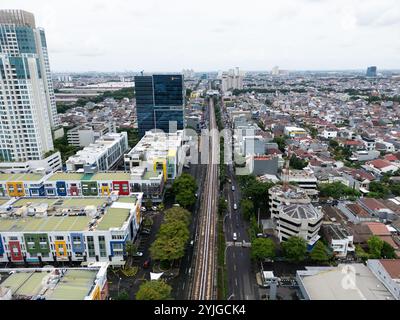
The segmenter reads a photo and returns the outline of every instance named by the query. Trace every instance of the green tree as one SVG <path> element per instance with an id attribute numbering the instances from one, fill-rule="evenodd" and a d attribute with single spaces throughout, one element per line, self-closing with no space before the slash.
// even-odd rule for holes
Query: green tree
<path id="1" fill-rule="evenodd" d="M 312 250 L 310 254 L 311 259 L 314 261 L 318 262 L 325 263 L 329 260 L 329 256 L 326 247 L 322 241 L 317 241 L 317 242 Z"/>
<path id="2" fill-rule="evenodd" d="M 148 209 L 150 209 L 151 208 L 153 204 L 151 199 L 146 199 L 145 203 L 145 207 Z"/>
<path id="3" fill-rule="evenodd" d="M 188 227 L 185 221 L 180 221 L 174 220 L 167 223 L 163 223 L 160 228 L 155 241 L 152 244 L 150 248 L 150 252 L 153 259 L 163 261 L 168 261 L 169 263 L 175 260 L 179 259 L 184 256 L 184 251 L 190 235 Z"/>
<path id="4" fill-rule="evenodd" d="M 133 242 L 128 241 L 126 244 L 125 249 L 126 254 L 131 257 L 137 252 L 137 246 L 132 243 Z"/>
<path id="5" fill-rule="evenodd" d="M 397 257 L 395 251 L 395 250 L 390 244 L 385 241 L 383 241 L 383 244 L 381 252 L 381 258 L 388 259 L 394 259 Z"/>
<path id="6" fill-rule="evenodd" d="M 376 198 L 386 198 L 390 193 L 390 189 L 384 184 L 382 182 L 372 181 L 369 185 L 369 191 L 374 194 Z"/>
<path id="7" fill-rule="evenodd" d="M 275 245 L 273 241 L 271 239 L 267 238 L 257 238 L 252 241 L 251 246 L 251 255 L 253 259 L 259 260 L 263 260 L 268 258 L 271 259 L 275 257 Z"/>
<path id="8" fill-rule="evenodd" d="M 191 219 L 191 215 L 189 211 L 183 208 L 179 207 L 173 207 L 165 211 L 164 219 L 165 223 L 172 223 L 176 221 L 183 221 L 188 227 Z"/>
<path id="9" fill-rule="evenodd" d="M 293 154 L 290 159 L 289 163 L 290 167 L 294 169 L 301 170 L 308 165 L 308 161 L 300 159 L 301 158 L 295 157 L 297 156 Z"/>
<path id="10" fill-rule="evenodd" d="M 283 136 L 276 136 L 275 138 L 274 136 L 273 142 L 277 143 L 278 145 L 279 150 L 282 152 L 286 151 L 285 150 L 286 144 L 286 138 Z"/>
<path id="11" fill-rule="evenodd" d="M 129 295 L 127 291 L 125 290 L 124 290 L 120 292 L 116 298 L 116 300 L 129 300 Z"/>
<path id="12" fill-rule="evenodd" d="M 224 215 L 226 212 L 228 207 L 227 204 L 226 199 L 222 197 L 219 198 L 218 207 L 218 211 L 219 215 Z"/>
<path id="13" fill-rule="evenodd" d="M 370 256 L 360 245 L 356 245 L 355 248 L 355 254 L 358 258 L 363 260 L 364 261 L 368 260 Z"/>
<path id="14" fill-rule="evenodd" d="M 320 192 L 320 196 L 323 197 L 331 197 L 335 199 L 339 199 L 342 197 L 359 197 L 361 194 L 357 191 L 347 186 L 340 182 L 336 182 L 332 183 L 324 183 L 319 185 L 318 187 Z"/>
<path id="15" fill-rule="evenodd" d="M 254 206 L 252 201 L 248 199 L 242 199 L 240 203 L 241 210 L 243 215 L 246 220 L 249 220 L 252 215 L 254 215 Z"/>
<path id="16" fill-rule="evenodd" d="M 136 299 L 139 300 L 166 300 L 171 299 L 171 295 L 172 287 L 162 280 L 149 280 L 151 281 L 146 281 L 140 285 L 138 292 L 136 294 Z"/>
<path id="17" fill-rule="evenodd" d="M 189 208 L 195 204 L 196 200 L 196 198 L 194 194 L 189 190 L 183 190 L 178 193 L 177 193 L 175 198 L 177 203 L 185 208 Z"/>
<path id="18" fill-rule="evenodd" d="M 293 236 L 288 239 L 282 243 L 282 247 L 284 255 L 289 261 L 295 262 L 299 262 L 304 260 L 306 256 L 307 250 L 307 245 L 306 241 L 302 238 L 294 236 Z"/>
<path id="19" fill-rule="evenodd" d="M 378 236 L 372 236 L 368 239 L 367 244 L 368 242 L 368 247 L 369 253 L 371 258 L 375 259 L 379 259 L 381 256 L 384 243 L 383 239 L 382 241 Z"/>

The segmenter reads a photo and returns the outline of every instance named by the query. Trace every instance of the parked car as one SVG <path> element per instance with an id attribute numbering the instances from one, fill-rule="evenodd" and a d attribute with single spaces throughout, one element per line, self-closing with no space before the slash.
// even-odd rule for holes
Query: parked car
<path id="1" fill-rule="evenodd" d="M 143 256 L 143 252 L 138 251 L 138 253 L 137 251 L 135 255 L 139 257 Z"/>
<path id="2" fill-rule="evenodd" d="M 141 211 L 145 212 L 146 210 L 146 208 L 145 207 L 141 207 Z"/>
<path id="3" fill-rule="evenodd" d="M 146 259 L 148 260 L 145 260 L 143 264 L 143 268 L 147 269 L 150 265 L 151 261 L 151 259 Z"/>
<path id="4" fill-rule="evenodd" d="M 156 206 L 152 206 L 152 210 L 155 211 L 159 210 L 158 209 L 158 207 Z"/>

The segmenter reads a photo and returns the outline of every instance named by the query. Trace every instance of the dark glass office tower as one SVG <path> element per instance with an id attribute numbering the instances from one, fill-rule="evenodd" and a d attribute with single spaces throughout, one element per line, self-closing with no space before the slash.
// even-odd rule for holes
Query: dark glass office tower
<path id="1" fill-rule="evenodd" d="M 376 77 L 377 75 L 377 67 L 375 66 L 371 66 L 367 68 L 366 76 L 369 77 Z"/>
<path id="2" fill-rule="evenodd" d="M 183 76 L 178 74 L 168 74 L 167 75 L 135 76 L 136 103 L 138 127 L 140 137 L 144 136 L 145 132 L 154 129 L 160 129 L 167 133 L 170 132 L 170 121 L 173 129 L 182 130 L 184 125 L 184 89 Z"/>

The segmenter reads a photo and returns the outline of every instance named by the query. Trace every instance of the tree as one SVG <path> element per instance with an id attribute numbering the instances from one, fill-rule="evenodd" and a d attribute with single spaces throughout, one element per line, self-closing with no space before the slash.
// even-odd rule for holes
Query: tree
<path id="1" fill-rule="evenodd" d="M 328 261 L 329 259 L 329 258 L 326 247 L 322 241 L 317 241 L 317 242 L 312 250 L 310 254 L 311 259 L 314 261 L 324 263 Z"/>
<path id="2" fill-rule="evenodd" d="M 297 156 L 293 154 L 290 159 L 289 164 L 293 169 L 301 170 L 308 165 L 308 161 L 300 159 L 301 158 L 295 157 Z"/>
<path id="3" fill-rule="evenodd" d="M 168 261 L 169 263 L 184 256 L 184 252 L 187 241 L 188 242 L 190 234 L 188 227 L 185 221 L 172 220 L 162 224 L 157 235 L 156 240 L 152 244 L 150 248 L 150 253 L 153 259 L 163 261 Z"/>
<path id="4" fill-rule="evenodd" d="M 137 252 L 137 247 L 132 242 L 128 241 L 126 244 L 125 249 L 126 254 L 131 257 Z"/>
<path id="5" fill-rule="evenodd" d="M 275 245 L 273 241 L 271 239 L 267 238 L 257 238 L 252 241 L 251 248 L 251 255 L 253 259 L 262 260 L 269 258 L 271 259 L 275 257 Z"/>
<path id="6" fill-rule="evenodd" d="M 384 184 L 380 182 L 375 181 L 371 181 L 369 185 L 369 191 L 374 194 L 376 198 L 385 198 L 389 195 L 390 191 L 388 187 Z"/>
<path id="7" fill-rule="evenodd" d="M 164 300 L 171 299 L 171 295 L 172 287 L 162 280 L 151 280 L 145 282 L 141 284 L 137 293 L 136 294 L 136 299 L 139 300 Z"/>
<path id="8" fill-rule="evenodd" d="M 381 252 L 381 258 L 388 259 L 394 259 L 397 257 L 395 251 L 395 250 L 390 244 L 385 241 L 384 240 Z"/>
<path id="9" fill-rule="evenodd" d="M 243 198 L 250 199 L 253 203 L 256 212 L 259 208 L 262 210 L 268 210 L 269 201 L 268 196 L 268 191 L 270 187 L 274 186 L 274 184 L 270 182 L 264 182 L 258 181 L 254 175 L 249 175 L 245 176 L 238 176 Z"/>
<path id="10" fill-rule="evenodd" d="M 184 207 L 187 208 L 191 207 L 196 201 L 195 195 L 197 188 L 197 183 L 194 177 L 187 173 L 183 173 L 180 177 L 176 178 L 172 186 L 172 192 L 175 196 L 175 201 Z"/>
<path id="11" fill-rule="evenodd" d="M 145 203 L 145 207 L 148 209 L 152 207 L 152 203 L 153 204 L 151 199 L 146 199 Z"/>
<path id="12" fill-rule="evenodd" d="M 248 199 L 242 199 L 240 203 L 240 207 L 243 215 L 245 219 L 249 220 L 252 215 L 254 215 L 254 206 L 252 201 Z"/>
<path id="13" fill-rule="evenodd" d="M 363 260 L 364 261 L 368 260 L 369 259 L 369 255 L 360 245 L 356 245 L 355 248 L 355 253 L 358 258 Z"/>
<path id="14" fill-rule="evenodd" d="M 191 219 L 191 215 L 189 211 L 183 208 L 179 207 L 173 207 L 165 211 L 164 219 L 165 223 L 172 223 L 176 221 L 183 221 L 188 227 Z"/>
<path id="15" fill-rule="evenodd" d="M 278 145 L 279 150 L 283 152 L 285 151 L 286 144 L 286 140 L 284 136 L 278 136 L 273 139 L 273 142 L 277 143 Z"/>
<path id="16" fill-rule="evenodd" d="M 320 192 L 320 196 L 323 197 L 331 197 L 335 199 L 339 199 L 342 197 L 358 197 L 361 195 L 360 192 L 353 189 L 347 186 L 340 182 L 335 182 L 333 183 L 324 183 L 319 185 L 318 187 Z"/>
<path id="17" fill-rule="evenodd" d="M 177 193 L 175 198 L 177 203 L 180 205 L 185 208 L 189 208 L 195 204 L 196 200 L 196 198 L 194 194 L 189 190 L 183 190 L 178 193 Z"/>
<path id="18" fill-rule="evenodd" d="M 218 207 L 218 211 L 219 215 L 224 215 L 227 210 L 228 206 L 227 205 L 226 199 L 225 199 L 222 197 L 219 198 Z"/>
<path id="19" fill-rule="evenodd" d="M 120 292 L 116 298 L 116 300 L 129 300 L 129 295 L 127 291 L 125 290 L 124 290 Z"/>
<path id="20" fill-rule="evenodd" d="M 369 253 L 371 258 L 375 259 L 379 259 L 381 256 L 384 243 L 384 241 L 377 236 L 372 236 L 368 239 L 367 244 L 368 242 L 368 247 Z"/>
<path id="21" fill-rule="evenodd" d="M 306 241 L 302 238 L 295 236 L 293 236 L 289 238 L 289 239 L 282 243 L 282 247 L 284 255 L 289 261 L 295 262 L 299 262 L 304 260 L 306 256 L 307 250 L 307 245 Z"/>

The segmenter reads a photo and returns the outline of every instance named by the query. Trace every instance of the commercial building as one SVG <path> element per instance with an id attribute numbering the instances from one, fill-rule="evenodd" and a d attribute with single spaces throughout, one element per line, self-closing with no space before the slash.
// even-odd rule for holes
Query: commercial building
<path id="1" fill-rule="evenodd" d="M 135 76 L 136 105 L 138 128 L 140 137 L 144 136 L 146 131 L 154 129 L 161 130 L 166 133 L 173 132 L 184 129 L 184 119 L 185 91 L 184 87 L 183 76 L 179 74 L 155 74 L 151 76 Z"/>
<path id="2" fill-rule="evenodd" d="M 72 129 L 68 130 L 67 134 L 68 144 L 78 147 L 84 147 L 88 146 L 93 143 L 100 138 L 108 133 L 116 133 L 116 127 L 115 122 L 111 122 L 107 123 L 103 122 L 92 122 L 92 123 L 80 125 Z"/>
<path id="3" fill-rule="evenodd" d="M 83 268 L 27 268 L 1 269 L 0 274 L 0 300 L 103 300 L 107 299 L 109 295 L 107 277 L 107 263 L 92 263 L 89 267 Z"/>
<path id="4" fill-rule="evenodd" d="M 380 280 L 372 273 L 368 267 L 360 263 L 355 263 L 351 264 L 340 264 L 336 267 L 306 267 L 306 270 L 298 270 L 296 276 L 300 289 L 305 300 L 395 300 L 394 296 L 388 291 Z"/>
<path id="5" fill-rule="evenodd" d="M 76 172 L 76 171 L 89 173 L 91 172 L 111 170 L 123 156 L 128 149 L 128 140 L 126 131 L 119 133 L 108 133 L 100 138 L 94 143 L 77 152 L 76 155 L 70 156 L 66 162 L 67 171 Z"/>
<path id="6" fill-rule="evenodd" d="M 377 75 L 377 67 L 375 66 L 371 66 L 367 68 L 366 75 L 368 77 L 376 77 Z"/>
<path id="7" fill-rule="evenodd" d="M 136 169 L 141 167 L 146 169 L 149 172 L 161 172 L 165 181 L 171 181 L 181 174 L 185 157 L 185 153 L 183 149 L 183 131 L 180 130 L 174 133 L 167 133 L 150 131 L 146 132 L 144 136 L 130 152 L 124 155 L 125 168 L 128 170 Z"/>
<path id="8" fill-rule="evenodd" d="M 296 236 L 304 238 L 310 245 L 313 245 L 317 239 L 319 230 L 321 226 L 323 215 L 320 210 L 311 205 L 311 200 L 308 196 L 305 190 L 292 186 L 288 186 L 286 189 L 282 186 L 278 185 L 269 189 L 269 206 L 271 214 L 271 218 L 274 223 L 274 229 L 280 241 L 286 240 L 292 236 Z"/>
<path id="9" fill-rule="evenodd" d="M 318 188 L 317 183 L 318 181 L 313 172 L 306 170 L 296 170 L 292 169 L 294 170 L 289 170 L 288 174 L 286 173 L 287 177 L 286 178 L 288 183 L 294 183 L 299 187 L 305 190 L 308 194 L 310 196 L 316 197 L 318 194 Z M 279 179 L 284 180 L 284 175 L 286 175 L 282 172 Z"/>
<path id="10" fill-rule="evenodd" d="M 284 128 L 284 134 L 292 138 L 302 138 L 307 137 L 307 131 L 302 128 L 298 127 L 288 126 Z"/>
<path id="11" fill-rule="evenodd" d="M 243 89 L 243 77 L 241 73 L 237 67 L 236 69 L 232 69 L 227 72 L 222 73 L 221 80 L 221 88 L 223 92 L 226 92 L 230 90 L 239 89 L 239 90 Z"/>
<path id="12" fill-rule="evenodd" d="M 140 210 L 143 197 L 142 193 L 135 193 L 127 197 L 119 197 L 118 192 L 114 192 L 109 197 L 75 198 L 13 198 L 0 206 L 0 262 L 7 263 L 30 263 L 34 264 L 60 262 L 107 262 L 113 265 L 124 265 L 126 257 L 125 246 L 127 242 L 135 239 L 141 222 Z"/>
<path id="13" fill-rule="evenodd" d="M 0 110 L 1 114 L 0 157 L 3 162 L 21 162 L 41 160 L 45 158 L 45 154 L 54 149 L 51 129 L 59 126 L 48 57 L 46 39 L 44 30 L 36 27 L 33 14 L 20 10 L 0 10 Z"/>
<path id="14" fill-rule="evenodd" d="M 61 153 L 57 151 L 44 158 L 40 160 L 36 160 L 9 162 L 0 162 L 0 173 L 7 173 L 11 174 L 18 173 L 26 173 L 40 171 L 48 172 L 61 170 L 62 166 Z"/>
<path id="15" fill-rule="evenodd" d="M 247 157 L 246 158 L 246 166 L 248 166 L 250 173 L 259 176 L 268 174 L 269 175 L 276 175 L 278 170 L 279 158 L 279 157 L 271 155 L 252 155 Z"/>

